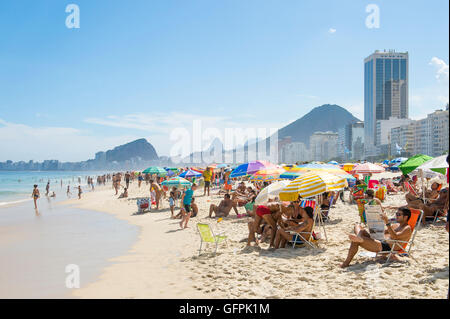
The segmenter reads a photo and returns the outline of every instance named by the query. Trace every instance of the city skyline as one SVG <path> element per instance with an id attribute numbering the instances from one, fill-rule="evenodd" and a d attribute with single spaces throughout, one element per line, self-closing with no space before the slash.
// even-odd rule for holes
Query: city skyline
<path id="1" fill-rule="evenodd" d="M 1 52 L 0 97 L 0 141 L 3 151 L 0 160 L 45 160 L 78 161 L 93 157 L 94 153 L 143 137 L 149 140 L 161 155 L 169 155 L 168 136 L 173 128 L 191 126 L 193 120 L 200 119 L 212 127 L 271 127 L 280 128 L 307 113 L 311 108 L 327 103 L 340 105 L 360 119 L 364 120 L 364 67 L 361 61 L 376 50 L 394 49 L 398 52 L 409 51 L 409 116 L 413 119 L 422 118 L 448 103 L 448 1 L 437 1 L 433 7 L 419 1 L 380 2 L 380 28 L 369 29 L 365 24 L 368 14 L 365 10 L 368 4 L 348 1 L 316 4 L 288 1 L 281 5 L 269 2 L 226 3 L 211 3 L 204 1 L 192 4 L 175 1 L 171 3 L 150 3 L 137 0 L 131 8 L 117 3 L 79 1 L 81 25 L 79 29 L 67 29 L 64 23 L 67 16 L 65 5 L 43 0 L 37 4 L 3 3 L 0 13 L 0 32 L 5 49 Z M 409 10 L 399 20 L 398 15 L 407 3 Z"/>

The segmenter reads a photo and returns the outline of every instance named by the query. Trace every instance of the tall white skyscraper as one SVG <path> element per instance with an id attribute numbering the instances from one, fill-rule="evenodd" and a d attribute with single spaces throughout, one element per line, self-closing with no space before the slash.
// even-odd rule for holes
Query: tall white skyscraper
<path id="1" fill-rule="evenodd" d="M 409 62 L 409 57 L 408 52 L 404 53 L 399 53 L 392 50 L 388 51 L 376 51 L 364 60 L 365 65 L 364 78 L 364 125 L 365 133 L 364 140 L 366 156 L 375 155 L 376 149 L 376 126 L 377 120 L 387 120 L 392 117 L 401 119 L 408 118 L 409 113 L 408 88 L 408 82 L 409 72 L 408 68 Z"/>

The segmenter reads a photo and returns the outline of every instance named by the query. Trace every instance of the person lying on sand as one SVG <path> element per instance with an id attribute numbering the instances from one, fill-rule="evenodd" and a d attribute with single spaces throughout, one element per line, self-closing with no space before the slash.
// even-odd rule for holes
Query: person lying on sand
<path id="1" fill-rule="evenodd" d="M 229 214 L 232 208 L 235 210 L 236 214 L 238 214 L 238 212 L 234 202 L 231 199 L 230 194 L 224 194 L 224 199 L 220 202 L 218 206 L 214 204 L 210 205 L 209 213 L 209 217 L 212 218 L 212 214 L 214 213 L 216 217 L 227 217 Z"/>
<path id="2" fill-rule="evenodd" d="M 396 220 L 398 224 L 391 225 L 385 213 L 383 212 L 381 216 L 386 225 L 385 238 L 383 241 L 372 239 L 369 232 L 357 224 L 354 228 L 354 234 L 349 234 L 349 238 L 351 243 L 347 258 L 341 265 L 342 268 L 348 267 L 350 263 L 358 251 L 359 247 L 361 247 L 371 252 L 387 252 L 391 251 L 392 245 L 389 241 L 391 239 L 405 241 L 409 241 L 412 234 L 411 227 L 407 224 L 411 216 L 411 212 L 406 206 L 398 209 L 396 216 Z M 400 249 L 396 244 L 396 250 Z"/>
<path id="3" fill-rule="evenodd" d="M 300 222 L 294 226 L 291 224 L 283 222 L 278 223 L 278 228 L 276 234 L 274 246 L 275 249 L 281 248 L 285 248 L 287 242 L 295 240 L 296 236 L 291 234 L 289 231 L 294 231 L 301 234 L 303 238 L 299 238 L 303 241 L 304 240 L 308 241 L 310 238 L 310 233 L 312 230 L 314 224 L 313 215 L 314 217 L 314 212 L 313 208 L 309 207 L 303 208 L 299 207 L 299 211 L 302 218 Z"/>

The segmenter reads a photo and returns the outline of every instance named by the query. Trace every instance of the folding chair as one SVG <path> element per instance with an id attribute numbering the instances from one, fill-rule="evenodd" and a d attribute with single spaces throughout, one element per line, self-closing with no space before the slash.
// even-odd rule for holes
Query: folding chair
<path id="1" fill-rule="evenodd" d="M 286 231 L 294 237 L 290 242 L 294 249 L 296 244 L 306 244 L 313 248 L 317 248 L 317 243 L 318 238 L 314 231 L 316 224 L 316 220 L 318 216 L 320 209 L 316 207 L 316 200 L 302 200 L 299 207 L 311 207 L 314 209 L 313 224 L 312 228 L 310 232 L 304 232 Z M 309 235 L 309 239 L 305 238 Z"/>
<path id="2" fill-rule="evenodd" d="M 325 221 L 329 221 L 329 214 L 334 201 L 334 196 L 331 196 L 329 201 L 329 205 L 328 209 L 321 209 L 322 219 Z"/>
<path id="3" fill-rule="evenodd" d="M 408 223 L 411 228 L 412 232 L 410 239 L 408 241 L 392 240 L 390 238 L 389 242 L 392 243 L 391 251 L 377 253 L 377 255 L 382 254 L 388 254 L 388 257 L 386 261 L 387 263 L 391 257 L 391 256 L 395 254 L 405 256 L 412 257 L 411 253 L 411 249 L 414 244 L 414 240 L 418 229 L 420 227 L 421 221 L 423 217 L 423 211 L 415 209 L 409 208 L 411 212 L 411 216 Z"/>
<path id="4" fill-rule="evenodd" d="M 408 192 L 412 194 L 413 196 L 418 197 L 419 197 L 415 189 L 411 186 L 409 182 L 405 181 L 404 184 L 404 185 Z"/>
<path id="5" fill-rule="evenodd" d="M 218 235 L 214 235 L 213 231 L 210 226 L 209 224 L 198 223 L 197 226 L 198 231 L 201 239 L 201 242 L 199 250 L 199 256 L 200 256 L 203 243 L 203 242 L 207 243 L 211 243 L 215 244 L 215 249 L 214 254 L 215 256 L 218 248 L 218 244 L 225 241 L 225 242 L 228 247 L 227 236 L 223 235 L 225 233 L 221 231 Z"/>

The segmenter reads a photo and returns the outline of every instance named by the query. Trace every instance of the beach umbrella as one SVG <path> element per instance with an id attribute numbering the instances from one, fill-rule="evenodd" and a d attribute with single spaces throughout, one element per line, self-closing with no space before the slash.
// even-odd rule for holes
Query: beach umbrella
<path id="1" fill-rule="evenodd" d="M 402 172 L 404 175 L 408 174 L 413 171 L 420 166 L 433 158 L 429 156 L 421 154 L 417 154 L 400 164 L 398 167 Z"/>
<path id="2" fill-rule="evenodd" d="M 255 204 L 257 205 L 261 205 L 267 202 L 268 202 L 269 198 L 278 196 L 281 190 L 285 188 L 290 182 L 291 181 L 279 181 L 269 185 L 263 189 L 262 189 L 258 195 L 255 200 Z"/>
<path id="3" fill-rule="evenodd" d="M 342 168 L 344 171 L 349 172 L 353 170 L 353 168 L 357 165 L 353 163 L 345 163 Z"/>
<path id="4" fill-rule="evenodd" d="M 178 168 L 174 167 L 165 167 L 163 168 L 167 171 L 172 171 L 176 173 L 177 171 L 178 173 Z"/>
<path id="5" fill-rule="evenodd" d="M 260 170 L 265 169 L 276 169 L 277 167 L 273 164 L 269 162 L 265 161 L 261 161 L 257 160 L 259 161 L 253 161 L 243 164 L 240 165 L 234 169 L 230 175 L 231 179 L 232 178 L 253 174 Z"/>
<path id="6" fill-rule="evenodd" d="M 385 171 L 386 170 L 382 167 L 378 165 L 369 162 L 365 162 L 367 163 L 357 165 L 353 168 L 352 173 L 357 174 L 372 174 L 381 173 Z"/>
<path id="7" fill-rule="evenodd" d="M 151 175 L 155 174 L 161 177 L 163 177 L 167 175 L 167 171 L 164 168 L 156 166 L 152 166 L 144 170 L 142 173 L 147 174 L 151 174 Z"/>
<path id="8" fill-rule="evenodd" d="M 225 168 L 229 165 L 222 163 L 224 164 L 219 164 L 215 167 L 218 168 Z"/>
<path id="9" fill-rule="evenodd" d="M 249 177 L 249 181 L 258 181 L 267 182 L 280 180 L 280 178 L 272 175 L 260 175 L 258 176 L 252 175 Z"/>
<path id="10" fill-rule="evenodd" d="M 296 201 L 300 195 L 303 198 L 309 198 L 324 193 L 324 192 L 341 190 L 347 186 L 347 182 L 344 178 L 324 172 L 310 172 L 302 175 L 289 183 L 279 194 L 280 201 Z"/>
<path id="11" fill-rule="evenodd" d="M 288 179 L 292 180 L 306 173 L 307 172 L 297 171 L 287 171 L 279 176 L 280 179 Z"/>
<path id="12" fill-rule="evenodd" d="M 181 177 L 177 176 L 178 177 L 173 177 L 169 179 L 162 182 L 161 184 L 168 187 L 189 187 L 193 184 L 192 183 L 185 179 Z"/>
<path id="13" fill-rule="evenodd" d="M 355 182 L 356 180 L 353 176 L 349 174 L 345 171 L 339 168 L 340 167 L 335 165 L 329 164 L 304 164 L 293 168 L 288 172 L 316 172 L 314 171 L 330 173 L 346 179 L 350 183 Z"/>
<path id="14" fill-rule="evenodd" d="M 437 157 L 430 160 L 424 163 L 418 167 L 412 172 L 415 172 L 421 170 L 423 170 L 423 172 L 429 172 L 430 171 L 439 173 L 445 176 L 447 168 L 449 167 L 447 162 L 446 159 L 448 155 L 444 155 Z"/>
<path id="15" fill-rule="evenodd" d="M 179 175 L 179 177 L 186 178 L 197 177 L 202 176 L 202 174 L 196 171 L 192 170 L 187 170 L 185 171 Z"/>
<path id="16" fill-rule="evenodd" d="M 253 174 L 252 173 L 252 177 L 271 177 L 278 178 L 280 174 L 284 173 L 285 171 L 284 169 L 280 168 L 269 168 L 271 169 L 266 169 L 260 170 Z"/>
<path id="17" fill-rule="evenodd" d="M 335 161 L 331 161 L 326 164 L 339 165 L 339 163 Z"/>

